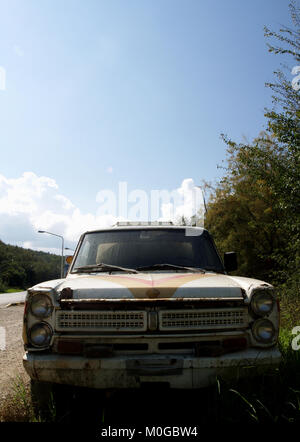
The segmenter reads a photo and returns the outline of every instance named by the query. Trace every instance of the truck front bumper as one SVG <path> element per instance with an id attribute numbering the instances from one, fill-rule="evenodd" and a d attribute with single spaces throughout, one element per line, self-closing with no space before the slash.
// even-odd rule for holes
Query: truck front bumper
<path id="1" fill-rule="evenodd" d="M 215 383 L 217 378 L 228 380 L 262 373 L 268 369 L 279 365 L 281 358 L 279 350 L 275 347 L 267 350 L 252 349 L 224 355 L 217 357 L 180 357 L 176 355 L 164 357 L 160 355 L 146 355 L 142 357 L 132 356 L 123 356 L 99 359 L 51 354 L 47 355 L 26 352 L 23 358 L 24 367 L 31 378 L 40 381 L 102 389 L 114 389 L 139 388 L 143 383 L 160 382 L 168 383 L 171 388 L 189 389 L 206 387 Z"/>

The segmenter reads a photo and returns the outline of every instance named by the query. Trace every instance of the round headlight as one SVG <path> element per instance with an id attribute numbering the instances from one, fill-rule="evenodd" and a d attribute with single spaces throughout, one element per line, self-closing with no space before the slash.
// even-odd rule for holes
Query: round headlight
<path id="1" fill-rule="evenodd" d="M 34 346 L 41 347 L 45 347 L 49 345 L 51 339 L 52 333 L 52 331 L 49 325 L 45 323 L 37 323 L 31 328 L 29 332 L 29 336 L 30 340 Z"/>
<path id="2" fill-rule="evenodd" d="M 274 305 L 274 297 L 270 291 L 266 290 L 261 290 L 254 293 L 254 294 L 251 301 L 251 308 L 254 313 L 260 316 L 264 316 L 269 314 L 272 310 Z"/>
<path id="3" fill-rule="evenodd" d="M 255 339 L 260 342 L 265 343 L 269 343 L 274 339 L 275 335 L 275 329 L 273 323 L 267 319 L 260 319 L 256 321 L 255 321 L 252 327 L 252 332 Z"/>
<path id="4" fill-rule="evenodd" d="M 31 312 L 33 315 L 39 318 L 46 318 L 50 316 L 52 312 L 53 308 L 53 306 L 49 297 L 45 295 L 41 294 L 32 297 L 30 306 Z"/>

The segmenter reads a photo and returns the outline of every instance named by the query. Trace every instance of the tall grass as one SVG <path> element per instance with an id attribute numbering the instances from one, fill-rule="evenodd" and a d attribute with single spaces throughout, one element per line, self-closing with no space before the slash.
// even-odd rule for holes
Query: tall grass
<path id="1" fill-rule="evenodd" d="M 239 422 L 273 423 L 294 422 L 300 423 L 300 351 L 294 351 L 291 345 L 291 341 L 293 337 L 288 330 L 283 329 L 280 336 L 279 344 L 282 355 L 282 361 L 279 368 L 269 370 L 265 374 L 254 378 L 238 380 L 235 384 L 226 383 L 218 380 L 217 385 L 217 391 L 215 405 L 215 411 L 218 411 L 218 415 L 213 413 L 214 420 L 224 422 L 230 422 L 234 423 Z"/>
<path id="2" fill-rule="evenodd" d="M 12 379 L 7 392 L 3 398 L 0 403 L 0 422 L 32 422 L 37 420 L 34 414 L 30 394 L 28 380 L 19 375 L 14 379 Z"/>

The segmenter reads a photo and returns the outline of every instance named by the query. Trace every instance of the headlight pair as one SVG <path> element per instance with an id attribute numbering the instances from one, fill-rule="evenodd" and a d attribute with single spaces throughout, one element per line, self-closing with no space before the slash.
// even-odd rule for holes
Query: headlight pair
<path id="1" fill-rule="evenodd" d="M 41 321 L 34 324 L 29 328 L 28 333 L 28 337 L 31 343 L 36 347 L 41 348 L 49 346 L 53 332 L 51 326 L 46 322 L 41 322 L 50 317 L 54 308 L 50 297 L 43 293 L 39 293 L 34 295 L 30 299 L 30 312 L 33 316 Z"/>
<path id="2" fill-rule="evenodd" d="M 253 295 L 250 304 L 250 311 L 255 318 L 260 317 L 254 321 L 252 325 L 252 332 L 253 336 L 257 342 L 264 344 L 270 344 L 274 341 L 276 334 L 275 326 L 272 321 L 266 318 L 266 316 L 270 315 L 273 310 L 275 303 L 275 298 L 272 290 L 268 289 L 257 289 Z"/>

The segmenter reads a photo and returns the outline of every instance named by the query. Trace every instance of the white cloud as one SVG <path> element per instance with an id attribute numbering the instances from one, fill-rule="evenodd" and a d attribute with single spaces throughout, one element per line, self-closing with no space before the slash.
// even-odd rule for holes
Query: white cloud
<path id="1" fill-rule="evenodd" d="M 173 201 L 171 200 L 161 205 L 162 216 L 161 220 L 171 220 L 176 223 L 179 222 L 181 217 L 184 216 L 189 222 L 191 218 L 197 214 L 200 225 L 203 226 L 204 224 L 204 202 L 202 190 L 197 186 L 195 184 L 193 178 L 188 178 L 183 180 L 180 187 L 173 192 Z"/>
<path id="2" fill-rule="evenodd" d="M 23 248 L 28 249 L 40 251 L 47 252 L 47 253 L 60 254 L 62 250 L 54 247 L 40 247 L 34 246 L 34 243 L 30 241 L 24 241 L 22 245 Z"/>
<path id="3" fill-rule="evenodd" d="M 8 179 L 0 174 L 0 239 L 5 242 L 11 243 L 34 249 L 60 252 L 60 246 L 59 239 L 49 235 L 41 235 L 36 232 L 40 230 L 44 230 L 64 236 L 66 245 L 70 247 L 75 246 L 80 236 L 84 231 L 109 226 L 115 222 L 115 218 L 106 216 L 101 217 L 90 213 L 83 214 L 68 198 L 59 193 L 57 183 L 51 178 L 36 175 L 32 172 L 25 172 L 21 177 L 14 179 Z"/>
<path id="4" fill-rule="evenodd" d="M 1 175 L 0 176 L 0 214 L 4 214 L 15 215 L 21 213 L 26 213 L 28 214 L 36 212 L 40 202 L 42 202 L 46 192 L 55 191 L 58 187 L 53 179 L 46 177 L 37 177 L 33 172 L 24 172 L 21 178 L 13 179 L 8 179 Z"/>
<path id="5" fill-rule="evenodd" d="M 127 220 L 115 211 L 109 210 L 105 213 L 99 209 L 99 206 L 95 207 L 95 213 L 84 213 L 72 203 L 70 199 L 60 193 L 57 183 L 51 178 L 43 176 L 38 176 L 32 172 L 24 172 L 19 178 L 10 179 L 0 174 L 0 240 L 10 244 L 14 244 L 33 249 L 60 253 L 61 240 L 51 235 L 37 234 L 37 230 L 44 230 L 64 236 L 66 247 L 74 248 L 80 236 L 83 232 L 113 225 L 119 220 Z M 184 179 L 179 188 L 171 192 L 165 191 L 167 195 L 174 197 L 160 201 L 162 219 L 178 221 L 182 215 L 188 218 L 195 214 L 195 206 L 197 210 L 203 206 L 203 200 L 201 191 L 194 183 L 193 179 Z M 95 204 L 101 204 L 98 193 L 95 197 Z M 114 195 L 114 203 L 123 195 Z M 132 206 L 129 195 L 125 204 Z M 145 192 L 146 207 L 148 211 L 148 197 Z"/>
<path id="6" fill-rule="evenodd" d="M 69 199 L 64 196 L 59 194 L 60 195 L 56 195 L 55 198 L 56 200 L 61 202 L 63 206 L 64 209 L 68 210 L 74 208 L 76 208 L 75 207 Z"/>

